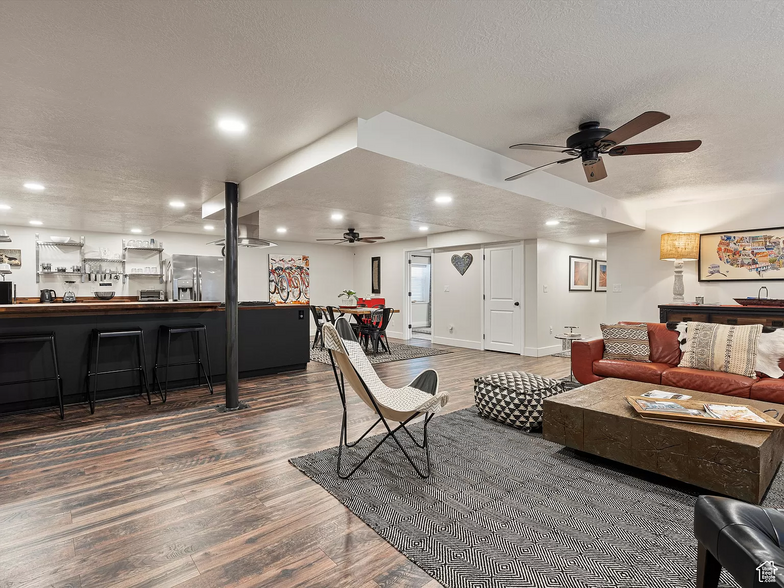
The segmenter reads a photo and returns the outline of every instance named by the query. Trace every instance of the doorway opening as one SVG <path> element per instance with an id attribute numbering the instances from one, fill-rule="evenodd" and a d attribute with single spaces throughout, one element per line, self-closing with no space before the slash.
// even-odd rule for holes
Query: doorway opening
<path id="1" fill-rule="evenodd" d="M 432 340 L 432 252 L 428 250 L 408 252 L 408 296 L 409 338 L 415 338 Z"/>

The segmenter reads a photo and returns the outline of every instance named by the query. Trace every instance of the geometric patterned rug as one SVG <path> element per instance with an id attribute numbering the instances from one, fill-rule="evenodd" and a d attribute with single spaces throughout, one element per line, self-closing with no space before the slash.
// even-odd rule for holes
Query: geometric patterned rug
<path id="1" fill-rule="evenodd" d="M 474 407 L 435 417 L 429 425 L 432 471 L 430 479 L 419 479 L 393 442 L 388 441 L 348 480 L 340 480 L 335 471 L 337 447 L 289 460 L 292 464 L 323 487 L 411 561 L 447 588 L 504 587 L 623 588 L 640 587 L 683 588 L 695 586 L 697 549 L 693 533 L 693 508 L 699 489 L 603 459 L 583 454 L 478 416 Z M 784 475 L 779 471 L 763 504 L 781 507 L 784 503 Z M 738 586 L 726 572 L 721 573 L 723 586 Z M 354 451 L 366 448 L 375 441 L 366 438 Z M 344 469 L 350 465 L 352 449 L 344 454 Z M 410 427 L 415 434 L 421 433 L 421 424 Z"/>
<path id="2" fill-rule="evenodd" d="M 448 350 L 428 348 L 398 343 L 390 343 L 391 350 L 391 354 L 384 351 L 379 346 L 379 352 L 375 355 L 369 345 L 366 355 L 371 364 L 377 364 L 445 354 L 453 352 Z M 310 360 L 330 365 L 330 359 L 327 349 L 321 349 L 318 347 L 310 350 Z"/>

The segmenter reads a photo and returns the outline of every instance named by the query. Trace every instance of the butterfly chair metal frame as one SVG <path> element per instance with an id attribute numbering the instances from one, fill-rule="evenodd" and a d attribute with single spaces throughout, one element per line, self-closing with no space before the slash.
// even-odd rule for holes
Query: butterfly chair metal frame
<path id="1" fill-rule="evenodd" d="M 343 409 L 337 467 L 338 476 L 343 479 L 351 477 L 389 438 L 393 440 L 420 477 L 429 478 L 431 471 L 427 427 L 432 417 L 448 402 L 448 394 L 438 391 L 438 374 L 433 370 L 424 370 L 406 387 L 396 390 L 389 389 L 381 383 L 361 349 L 352 328 L 346 319 L 340 317 L 334 325 L 324 325 L 325 344 L 328 350 Z M 351 386 L 360 397 L 379 417 L 355 442 L 348 442 L 347 427 L 346 373 Z M 380 424 L 384 424 L 387 434 L 347 473 L 343 474 L 341 466 L 344 446 L 352 449 Z M 402 429 L 415 445 L 425 452 L 426 469 L 422 470 L 396 436 Z M 425 415 L 422 442 L 418 442 L 406 426 L 413 420 Z M 402 399 L 396 406 L 385 405 L 378 396 L 385 393 L 389 397 L 389 392 L 411 397 L 409 406 L 405 406 L 406 400 Z M 368 362 L 361 367 L 367 373 L 364 379 L 353 362 Z M 365 380 L 374 379 L 371 383 L 377 387 L 375 395 Z M 393 429 L 389 421 L 398 422 L 398 426 Z M 347 347 L 354 351 L 353 361 Z"/>

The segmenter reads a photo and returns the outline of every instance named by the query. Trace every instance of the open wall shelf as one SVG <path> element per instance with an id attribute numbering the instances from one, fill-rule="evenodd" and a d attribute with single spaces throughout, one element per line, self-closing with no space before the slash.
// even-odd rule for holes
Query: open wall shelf
<path id="1" fill-rule="evenodd" d="M 36 234 L 36 283 L 40 283 L 41 276 L 81 276 L 81 282 L 85 283 L 85 276 L 91 273 L 98 273 L 117 274 L 121 275 L 123 285 L 127 282 L 128 277 L 136 277 L 157 278 L 161 284 L 164 280 L 163 261 L 163 247 L 144 247 L 128 246 L 126 240 L 122 240 L 122 257 L 117 258 L 90 256 L 84 256 L 83 251 L 85 244 L 85 236 L 80 236 L 79 241 L 73 241 L 64 243 L 40 240 L 39 234 Z M 47 248 L 73 248 L 79 252 L 82 272 L 71 272 L 47 271 L 41 270 L 41 258 L 46 256 Z M 139 273 L 127 271 L 128 255 L 136 255 L 141 252 L 157 254 L 158 260 L 157 266 L 159 271 L 155 273 Z M 117 264 L 122 266 L 119 271 L 101 271 L 87 272 L 87 263 L 104 263 Z M 77 264 L 71 264 L 72 268 Z"/>

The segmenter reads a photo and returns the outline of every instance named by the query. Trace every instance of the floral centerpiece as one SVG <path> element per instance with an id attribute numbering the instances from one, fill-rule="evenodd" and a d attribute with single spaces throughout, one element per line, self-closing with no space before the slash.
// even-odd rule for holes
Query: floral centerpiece
<path id="1" fill-rule="evenodd" d="M 352 298 L 354 302 L 353 306 L 356 306 L 358 303 L 358 296 L 356 292 L 350 289 L 346 289 L 339 294 L 342 304 L 342 306 L 351 306 Z"/>

